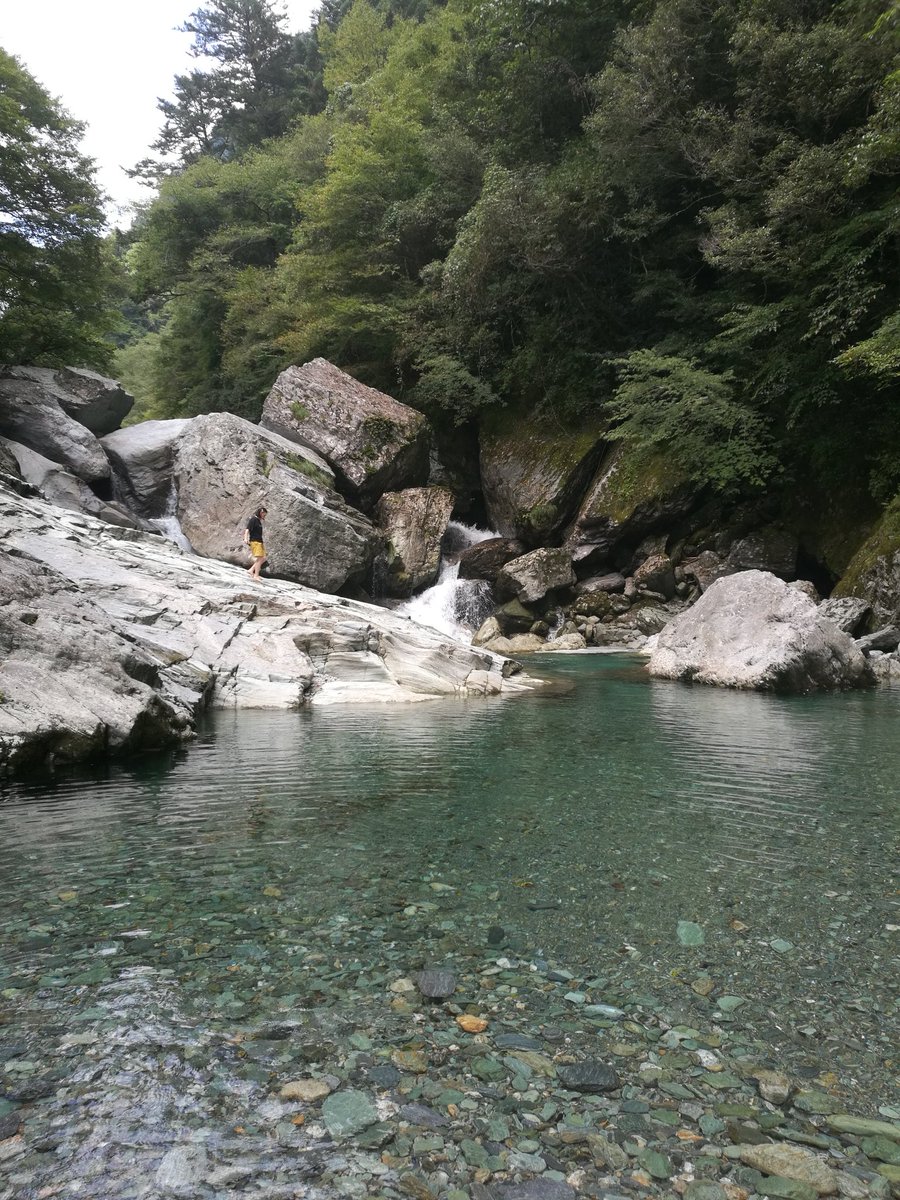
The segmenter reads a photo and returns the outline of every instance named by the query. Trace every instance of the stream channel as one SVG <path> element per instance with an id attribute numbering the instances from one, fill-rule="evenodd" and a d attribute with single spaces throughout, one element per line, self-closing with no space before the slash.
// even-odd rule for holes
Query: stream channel
<path id="1" fill-rule="evenodd" d="M 897 1121 L 899 689 L 785 699 L 649 680 L 638 657 L 584 653 L 536 658 L 527 665 L 560 685 L 530 698 L 274 713 L 212 713 L 194 743 L 172 754 L 0 785 L 0 1177 L 0 1198 L 301 1196 L 466 1195 L 473 1179 L 540 1178 L 551 1196 L 571 1170 L 561 1126 L 621 1120 L 638 1147 L 659 1142 L 640 1089 L 671 1080 L 649 1108 L 714 1138 L 718 1102 L 750 1103 L 741 1062 L 776 1066 L 813 1097 L 806 1112 L 846 1112 Z M 628 1082 L 615 1099 L 567 1093 L 546 1063 L 567 1058 L 606 1061 Z M 409 979 L 426 966 L 453 971 L 457 991 L 446 1001 L 423 999 Z M 305 1100 L 281 1094 L 287 1082 L 317 1079 L 323 1093 Z M 485 1032 L 463 1033 L 455 1018 L 467 1014 L 487 1021 Z M 671 1171 L 686 1169 L 673 1141 Z"/>

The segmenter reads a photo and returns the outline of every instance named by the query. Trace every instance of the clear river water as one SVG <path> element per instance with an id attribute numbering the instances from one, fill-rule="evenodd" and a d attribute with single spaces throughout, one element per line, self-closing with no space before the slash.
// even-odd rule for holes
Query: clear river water
<path id="1" fill-rule="evenodd" d="M 24 1143 L 0 1165 L 0 1197 L 78 1196 L 233 1195 L 251 1166 L 275 1197 L 285 1148 L 305 1145 L 303 1125 L 279 1099 L 272 1081 L 329 1069 L 328 1062 L 410 1043 L 390 1005 L 393 982 L 426 965 L 485 963 L 495 979 L 523 962 L 572 984 L 553 1016 L 561 1028 L 585 997 L 716 1029 L 735 1051 L 752 1045 L 799 1078 L 832 1078 L 855 1112 L 897 1103 L 900 689 L 787 699 L 650 681 L 636 657 L 587 654 L 541 657 L 538 669 L 559 685 L 531 698 L 273 713 L 213 713 L 195 742 L 172 754 L 0 785 L 0 1120 L 15 1112 L 26 1118 Z"/>

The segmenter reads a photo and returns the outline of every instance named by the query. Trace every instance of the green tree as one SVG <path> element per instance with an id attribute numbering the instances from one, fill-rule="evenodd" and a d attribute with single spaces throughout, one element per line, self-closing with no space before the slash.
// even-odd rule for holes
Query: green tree
<path id="1" fill-rule="evenodd" d="M 324 104 L 318 48 L 314 33 L 288 34 L 285 15 L 272 0 L 212 0 L 192 13 L 181 29 L 194 35 L 191 54 L 216 65 L 176 76 L 174 84 L 175 100 L 158 102 L 165 123 L 153 148 L 186 164 L 206 154 L 227 162 L 266 139 L 283 135 L 297 114 L 318 112 Z"/>
<path id="2" fill-rule="evenodd" d="M 79 150 L 83 126 L 66 114 L 17 59 L 0 49 L 0 333 L 0 362 L 7 364 L 78 365 L 107 369 L 114 349 L 105 337 L 114 321 L 109 302 L 113 278 L 112 258 L 103 242 L 104 217 L 101 196 L 94 180 L 94 164 Z"/>

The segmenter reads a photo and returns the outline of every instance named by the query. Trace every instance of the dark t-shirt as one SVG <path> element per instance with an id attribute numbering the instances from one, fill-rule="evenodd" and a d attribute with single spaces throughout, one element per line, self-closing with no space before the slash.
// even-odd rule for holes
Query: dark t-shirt
<path id="1" fill-rule="evenodd" d="M 263 526 L 259 517 L 255 514 L 248 519 L 247 528 L 250 541 L 263 542 Z"/>

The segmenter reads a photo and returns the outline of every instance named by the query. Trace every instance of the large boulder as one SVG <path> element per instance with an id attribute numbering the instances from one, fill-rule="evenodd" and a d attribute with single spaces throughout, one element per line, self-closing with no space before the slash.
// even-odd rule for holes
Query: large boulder
<path id="1" fill-rule="evenodd" d="M 157 518 L 166 514 L 172 496 L 174 456 L 178 442 L 190 424 L 190 419 L 149 420 L 116 431 L 102 437 L 101 444 L 112 465 L 116 491 L 134 511 L 147 518 Z"/>
<path id="2" fill-rule="evenodd" d="M 57 398 L 64 411 L 99 438 L 119 428 L 133 407 L 134 399 L 118 381 L 82 368 L 63 367 L 53 372 Z"/>
<path id="3" fill-rule="evenodd" d="M 384 492 L 425 484 L 428 478 L 431 435 L 425 416 L 383 393 L 366 386 L 320 357 L 302 366 L 289 367 L 279 375 L 263 407 L 261 426 L 314 451 L 328 462 L 336 474 L 339 489 L 363 508 L 370 508 Z"/>
<path id="4" fill-rule="evenodd" d="M 652 676 L 738 688 L 800 693 L 815 689 L 862 686 L 873 682 L 866 661 L 852 639 L 821 614 L 809 597 L 768 572 L 746 571 L 715 580 L 694 606 L 678 616 L 662 630 L 648 666 Z"/>
<path id="5" fill-rule="evenodd" d="M 528 546 L 536 546 L 555 540 L 570 520 L 602 453 L 604 435 L 597 429 L 569 431 L 541 417 L 512 410 L 502 410 L 492 414 L 483 421 L 480 433 L 480 459 L 483 494 L 491 526 L 505 536 L 521 540 Z"/>
<path id="6" fill-rule="evenodd" d="M 697 503 L 698 489 L 677 470 L 665 455 L 636 451 L 625 445 L 618 445 L 606 455 L 583 499 L 576 517 L 566 535 L 566 544 L 573 562 L 587 566 L 602 563 L 614 557 L 620 546 L 639 542 L 652 532 L 670 529 L 675 522 L 686 515 Z"/>
<path id="7" fill-rule="evenodd" d="M 900 494 L 888 507 L 871 534 L 854 555 L 833 593 L 836 598 L 854 596 L 865 600 L 871 608 L 868 624 L 870 629 L 875 630 L 884 626 L 900 624 Z"/>
<path id="8" fill-rule="evenodd" d="M 565 549 L 541 548 L 530 552 L 506 564 L 497 575 L 497 589 L 501 596 L 514 596 L 523 604 L 532 604 L 541 600 L 551 592 L 571 587 L 575 584 L 575 575 L 569 555 Z"/>
<path id="9" fill-rule="evenodd" d="M 493 583 L 501 569 L 512 560 L 521 556 L 527 551 L 523 543 L 515 539 L 503 538 L 490 538 L 463 549 L 459 555 L 459 579 L 481 579 Z"/>
<path id="10" fill-rule="evenodd" d="M 440 486 L 385 493 L 378 502 L 375 512 L 377 523 L 385 538 L 385 546 L 376 566 L 376 574 L 383 594 L 399 598 L 405 598 L 436 581 L 439 573 L 442 541 L 454 504 L 453 494 Z"/>
<path id="11" fill-rule="evenodd" d="M 440 697 L 474 697 L 532 690 L 538 682 L 516 676 L 515 665 L 375 606 L 323 595 L 282 579 L 251 583 L 244 572 L 224 563 L 185 555 L 156 535 L 116 528 L 33 497 L 21 497 L 0 482 L 0 537 L 5 551 L 0 582 L 0 771 L 156 748 L 191 735 L 203 706 L 292 709 L 309 704 L 411 702 Z"/>
<path id="12" fill-rule="evenodd" d="M 101 501 L 86 483 L 54 462 L 18 443 L 3 441 L 0 446 L 9 453 L 15 465 L 17 474 L 40 493 L 45 499 L 65 509 L 87 513 L 109 523 L 129 528 L 143 528 L 143 523 L 118 503 Z"/>
<path id="13" fill-rule="evenodd" d="M 854 637 L 858 634 L 870 612 L 870 604 L 865 600 L 857 597 L 848 596 L 844 597 L 830 597 L 819 604 L 819 613 L 828 619 L 844 632 Z"/>
<path id="14" fill-rule="evenodd" d="M 16 529 L 4 533 L 8 550 L 0 580 L 0 761 L 0 771 L 61 763 L 161 748 L 186 737 L 201 706 L 210 675 L 200 670 L 194 674 L 193 693 L 183 679 L 168 678 L 157 653 L 138 645 L 92 597 L 93 584 L 75 589 L 70 578 L 35 558 L 19 550 Z M 16 526 L 35 532 L 35 523 L 14 518 Z M 7 503 L 1 521 L 12 512 Z"/>
<path id="15" fill-rule="evenodd" d="M 799 547 L 796 535 L 787 530 L 774 526 L 768 526 L 749 533 L 734 542 L 729 550 L 727 562 L 729 569 L 735 573 L 747 570 L 768 571 L 787 581 L 797 579 L 797 562 Z"/>
<path id="16" fill-rule="evenodd" d="M 248 516 L 263 504 L 269 509 L 265 529 L 266 547 L 275 574 L 331 594 L 367 583 L 379 537 L 369 520 L 346 503 L 330 485 L 334 479 L 326 463 L 308 450 L 231 414 L 217 413 L 193 418 L 175 443 L 173 472 L 177 493 L 177 514 L 182 530 L 198 554 L 245 566 L 249 560 L 241 539 Z"/>
<path id="17" fill-rule="evenodd" d="M 664 554 L 655 554 L 650 556 L 635 570 L 633 578 L 636 588 L 647 590 L 663 595 L 665 599 L 671 599 L 675 594 L 676 584 L 673 565 L 670 558 Z"/>
<path id="18" fill-rule="evenodd" d="M 704 550 L 694 557 L 683 559 L 676 574 L 676 579 L 680 577 L 695 582 L 700 591 L 704 592 L 718 579 L 726 575 L 735 573 L 720 557 L 717 553 L 711 550 Z"/>
<path id="19" fill-rule="evenodd" d="M 21 444 L 68 469 L 85 482 L 102 488 L 108 484 L 110 473 L 109 463 L 95 435 L 82 423 L 68 414 L 63 402 L 73 398 L 58 382 L 59 372 L 46 368 L 9 367 L 0 369 L 0 436 Z"/>

